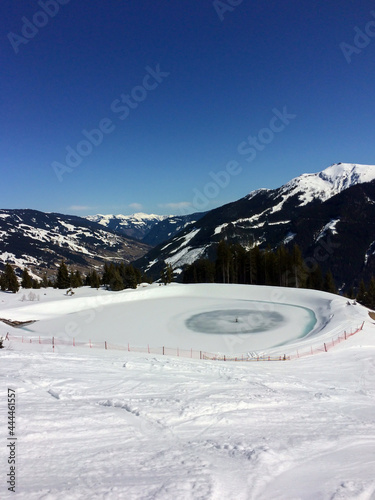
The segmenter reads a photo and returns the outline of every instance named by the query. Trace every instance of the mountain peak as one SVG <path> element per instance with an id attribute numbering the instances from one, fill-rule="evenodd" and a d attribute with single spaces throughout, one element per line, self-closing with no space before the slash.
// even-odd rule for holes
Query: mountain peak
<path id="1" fill-rule="evenodd" d="M 337 186 L 341 191 L 353 185 L 360 183 L 369 182 L 375 179 L 375 165 L 367 165 L 343 163 L 338 163 L 332 165 L 319 173 L 319 177 Z"/>
<path id="2" fill-rule="evenodd" d="M 283 196 L 283 202 L 292 196 L 298 195 L 300 202 L 300 206 L 305 205 L 316 199 L 324 201 L 350 187 L 360 183 L 370 182 L 375 179 L 375 165 L 365 165 L 345 163 L 338 163 L 330 166 L 321 172 L 310 174 L 304 174 L 291 180 L 280 188 L 278 194 Z"/>

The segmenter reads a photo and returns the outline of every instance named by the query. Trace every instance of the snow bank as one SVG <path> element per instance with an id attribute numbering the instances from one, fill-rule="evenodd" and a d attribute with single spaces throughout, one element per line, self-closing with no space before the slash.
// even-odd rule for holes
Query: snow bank
<path id="1" fill-rule="evenodd" d="M 8 303 L 0 304 L 0 318 L 22 321 L 36 320 L 36 322 L 14 333 L 23 334 L 26 338 L 45 337 L 75 338 L 77 342 L 108 342 L 119 345 L 166 347 L 236 354 L 258 351 L 274 352 L 282 346 L 284 353 L 295 347 L 296 342 L 302 347 L 328 338 L 360 325 L 367 312 L 361 306 L 348 305 L 348 301 L 341 297 L 311 290 L 243 285 L 201 285 L 144 286 L 137 289 L 113 293 L 104 290 L 78 289 L 73 297 L 68 297 L 59 290 L 49 290 L 39 295 L 39 300 L 32 302 L 19 302 L 16 298 L 20 293 L 13 297 L 6 295 Z"/>
<path id="2" fill-rule="evenodd" d="M 65 333 L 69 320 L 81 329 L 80 336 L 105 334 L 119 339 L 132 334 L 140 340 L 156 344 L 155 331 L 162 332 L 165 327 L 178 324 L 179 315 L 204 310 L 209 311 L 218 304 L 243 310 L 268 300 L 272 309 L 285 315 L 285 306 L 296 313 L 296 306 L 314 311 L 317 322 L 311 333 L 295 345 L 325 338 L 346 325 L 366 319 L 364 330 L 326 353 L 287 362 L 269 363 L 239 363 L 192 360 L 134 353 L 58 346 L 53 354 L 49 345 L 6 343 L 8 349 L 0 350 L 0 373 L 4 399 L 0 406 L 1 434 L 4 451 L 8 440 L 6 398 L 7 387 L 16 390 L 16 495 L 7 490 L 6 473 L 9 469 L 7 453 L 1 453 L 2 481 L 0 485 L 0 498 L 71 500 L 87 499 L 240 500 L 298 499 L 371 500 L 375 494 L 374 466 L 375 446 L 375 327 L 364 308 L 347 304 L 346 299 L 319 292 L 261 287 L 177 285 L 165 287 L 143 287 L 135 291 L 109 293 L 102 290 L 79 289 L 74 297 L 67 297 L 57 290 L 39 291 L 41 300 L 26 304 L 19 300 L 23 293 L 0 295 L 0 316 L 15 319 L 39 319 L 32 326 L 39 331 L 17 330 L 0 323 L 0 333 L 49 334 Z M 177 333 L 171 327 L 167 334 L 170 342 Z M 202 338 L 212 338 L 212 334 L 195 332 Z M 298 327 L 291 314 L 289 328 Z"/>

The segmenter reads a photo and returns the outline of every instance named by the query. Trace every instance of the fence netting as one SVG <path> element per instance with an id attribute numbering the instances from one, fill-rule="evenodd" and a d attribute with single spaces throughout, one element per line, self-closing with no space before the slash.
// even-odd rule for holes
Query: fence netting
<path id="1" fill-rule="evenodd" d="M 353 330 L 346 331 L 317 346 L 306 346 L 293 352 L 274 354 L 265 354 L 247 353 L 235 355 L 228 355 L 221 353 L 212 353 L 200 350 L 192 349 L 188 349 L 172 348 L 164 346 L 160 347 L 152 347 L 148 345 L 145 347 L 134 346 L 129 343 L 122 345 L 118 345 L 107 341 L 97 342 L 87 341 L 89 342 L 78 341 L 74 338 L 69 339 L 65 339 L 54 337 L 48 338 L 23 335 L 19 336 L 7 334 L 4 341 L 25 343 L 37 345 L 50 345 L 53 352 L 59 346 L 65 346 L 82 347 L 94 349 L 118 350 L 122 351 L 179 357 L 204 360 L 257 362 L 264 361 L 284 361 L 303 357 L 325 352 L 354 335 L 363 329 L 364 321 L 361 326 Z"/>

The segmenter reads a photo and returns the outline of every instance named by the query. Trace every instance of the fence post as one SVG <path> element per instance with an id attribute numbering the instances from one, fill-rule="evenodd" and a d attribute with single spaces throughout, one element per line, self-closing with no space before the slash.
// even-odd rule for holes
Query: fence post
<path id="1" fill-rule="evenodd" d="M 73 336 L 73 346 L 75 346 L 75 338 Z"/>
<path id="2" fill-rule="evenodd" d="M 162 354 L 165 355 L 165 347 L 163 346 L 162 350 Z"/>
<path id="3" fill-rule="evenodd" d="M 148 354 L 150 354 L 150 350 L 149 345 L 148 343 Z"/>
<path id="4" fill-rule="evenodd" d="M 326 353 L 327 351 L 326 342 L 325 344 L 324 342 L 324 347 Z"/>
<path id="5" fill-rule="evenodd" d="M 202 351 L 200 351 L 200 359 L 202 359 Z"/>
<path id="6" fill-rule="evenodd" d="M 107 341 L 105 341 L 105 348 L 107 351 Z"/>
<path id="7" fill-rule="evenodd" d="M 89 341 L 90 349 L 92 347 L 91 344 L 91 339 L 89 339 Z"/>

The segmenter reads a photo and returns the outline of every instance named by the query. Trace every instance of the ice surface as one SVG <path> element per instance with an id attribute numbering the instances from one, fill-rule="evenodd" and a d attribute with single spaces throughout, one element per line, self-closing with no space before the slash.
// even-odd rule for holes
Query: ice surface
<path id="1" fill-rule="evenodd" d="M 318 322 L 309 336 L 291 344 L 291 348 L 326 339 L 365 320 L 363 330 L 328 352 L 291 361 L 252 363 L 216 362 L 106 350 L 59 346 L 52 353 L 51 346 L 12 342 L 0 351 L 1 392 L 3 396 L 0 412 L 2 444 L 0 497 L 6 499 L 49 500 L 82 499 L 243 500 L 298 499 L 373 500 L 375 496 L 374 466 L 375 446 L 375 326 L 363 307 L 347 303 L 346 299 L 320 292 L 278 288 L 208 285 L 141 287 L 137 290 L 114 293 L 83 288 L 70 298 L 60 290 L 39 290 L 40 301 L 21 303 L 22 290 L 17 294 L 0 293 L 0 317 L 15 319 L 37 319 L 34 332 L 23 331 L 24 335 L 67 335 L 68 321 L 75 323 L 76 332 L 81 328 L 78 338 L 108 336 L 117 342 L 130 337 L 156 346 L 165 340 L 172 341 L 177 333 L 170 330 L 161 337 L 166 327 L 183 317 L 223 309 L 216 304 L 228 304 L 227 309 L 241 311 L 254 308 L 254 301 L 271 301 L 270 314 L 277 313 L 285 317 L 285 306 L 297 314 L 298 306 L 313 310 Z M 8 387 L 16 389 L 16 495 L 7 490 L 7 419 L 6 392 Z M 20 334 L 22 330 L 12 328 L 0 322 L 0 333 Z M 195 333 L 204 341 L 213 335 Z M 179 340 L 195 332 L 180 332 Z M 246 337 L 263 336 L 259 332 Z M 290 327 L 297 326 L 290 317 Z"/>

